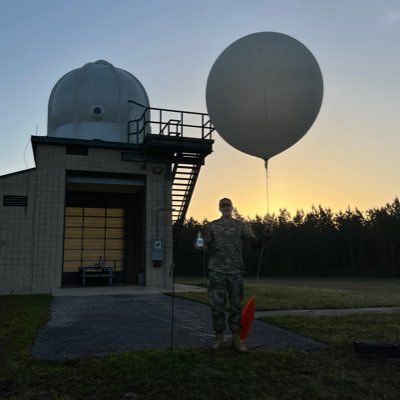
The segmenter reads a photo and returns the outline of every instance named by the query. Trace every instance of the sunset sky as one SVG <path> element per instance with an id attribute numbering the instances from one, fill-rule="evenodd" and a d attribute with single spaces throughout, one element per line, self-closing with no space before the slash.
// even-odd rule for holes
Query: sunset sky
<path id="1" fill-rule="evenodd" d="M 319 62 L 324 81 L 324 98 L 319 116 L 307 135 L 291 148 L 271 159 L 269 177 L 270 212 L 278 212 L 280 208 L 309 210 L 312 205 L 322 205 L 336 210 L 357 207 L 363 210 L 391 202 L 400 193 L 400 77 L 400 2 L 380 0 L 297 0 L 249 0 L 245 2 L 233 0 L 170 1 L 100 0 L 43 1 L 1 0 L 0 5 L 0 109 L 2 126 L 0 132 L 0 175 L 35 166 L 29 140 L 37 130 L 39 135 L 47 135 L 47 104 L 50 93 L 57 80 L 66 73 L 87 63 L 103 59 L 134 74 L 146 88 L 152 106 L 206 112 L 205 89 L 208 73 L 214 61 L 227 46 L 244 35 L 261 31 L 273 31 L 287 34 L 305 44 Z M 217 202 L 220 197 L 230 197 L 241 214 L 252 216 L 266 213 L 266 188 L 263 161 L 241 153 L 228 145 L 215 133 L 214 153 L 207 158 L 196 188 L 188 214 L 198 219 L 218 217 Z"/>

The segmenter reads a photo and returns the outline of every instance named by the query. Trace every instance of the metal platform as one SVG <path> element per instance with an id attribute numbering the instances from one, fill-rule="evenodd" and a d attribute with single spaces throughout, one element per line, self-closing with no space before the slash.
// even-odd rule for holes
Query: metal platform
<path id="1" fill-rule="evenodd" d="M 175 250 L 179 237 L 193 193 L 205 157 L 211 153 L 213 143 L 212 134 L 214 128 L 209 118 L 209 114 L 177 110 L 146 107 L 134 101 L 129 102 L 135 107 L 141 107 L 143 111 L 140 118 L 128 122 L 128 135 L 131 142 L 139 142 L 142 138 L 145 151 L 146 160 L 150 161 L 154 159 L 163 160 L 172 164 L 172 202 L 173 242 Z"/>

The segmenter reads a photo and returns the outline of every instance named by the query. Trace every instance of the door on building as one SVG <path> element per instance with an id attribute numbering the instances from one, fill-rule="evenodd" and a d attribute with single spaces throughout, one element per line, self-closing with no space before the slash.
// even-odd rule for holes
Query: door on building
<path id="1" fill-rule="evenodd" d="M 115 267 L 116 276 L 123 276 L 125 271 L 125 256 L 126 252 L 125 233 L 125 210 L 120 208 L 75 207 L 66 207 L 65 214 L 64 242 L 63 279 L 65 282 L 65 276 L 69 276 L 76 279 L 80 266 L 90 266 L 102 261 L 105 265 Z"/>

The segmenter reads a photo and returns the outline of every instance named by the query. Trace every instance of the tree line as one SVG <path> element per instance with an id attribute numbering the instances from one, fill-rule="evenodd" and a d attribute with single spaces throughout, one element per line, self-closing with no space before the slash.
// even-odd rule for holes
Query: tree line
<path id="1" fill-rule="evenodd" d="M 272 234 L 267 241 L 260 270 L 262 276 L 355 276 L 400 277 L 400 200 L 396 198 L 391 202 L 380 208 L 375 208 L 362 212 L 358 208 L 335 212 L 322 206 L 314 207 L 308 212 L 299 209 L 293 216 L 284 208 L 277 214 L 244 218 L 235 208 L 234 217 L 242 220 L 250 226 L 257 238 L 262 238 L 265 225 L 272 229 Z M 193 247 L 198 232 L 203 232 L 208 220 L 200 221 L 190 218 L 185 221 L 175 255 L 175 275 L 195 275 L 203 276 L 207 259 Z M 248 276 L 256 276 L 260 251 L 260 247 L 244 241 L 243 248 L 243 256 Z"/>

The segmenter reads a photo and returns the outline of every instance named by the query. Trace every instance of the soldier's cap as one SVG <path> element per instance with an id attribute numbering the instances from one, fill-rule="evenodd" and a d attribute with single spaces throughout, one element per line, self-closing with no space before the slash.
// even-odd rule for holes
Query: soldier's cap
<path id="1" fill-rule="evenodd" d="M 219 207 L 223 207 L 221 206 L 226 205 L 233 206 L 233 205 L 232 201 L 228 198 L 222 198 L 219 202 Z"/>

